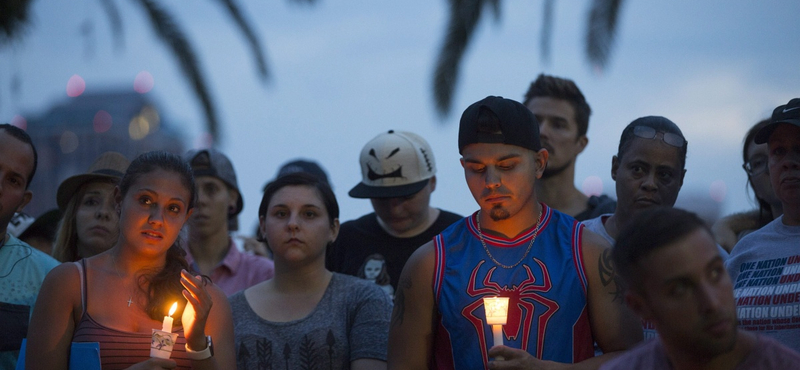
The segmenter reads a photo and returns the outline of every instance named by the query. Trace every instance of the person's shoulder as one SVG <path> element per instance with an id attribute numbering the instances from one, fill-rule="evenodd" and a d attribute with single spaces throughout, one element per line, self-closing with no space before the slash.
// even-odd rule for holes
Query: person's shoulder
<path id="1" fill-rule="evenodd" d="M 770 249 L 762 247 L 766 244 L 774 242 L 777 236 L 777 240 L 784 239 L 779 231 L 782 227 L 782 216 L 772 221 L 763 227 L 744 236 L 736 243 L 731 251 L 730 256 L 731 258 L 740 256 L 753 251 L 760 251 L 765 252 Z"/>
<path id="2" fill-rule="evenodd" d="M 380 289 L 375 283 L 362 278 L 337 272 L 333 272 L 333 279 L 338 288 L 353 289 L 363 289 L 370 290 L 374 287 L 380 291 Z"/>
<path id="3" fill-rule="evenodd" d="M 349 275 L 333 272 L 334 289 L 337 291 L 346 291 L 348 296 L 360 300 L 374 298 L 379 298 L 388 300 L 388 296 L 378 285 L 371 281 L 361 278 Z"/>
<path id="4" fill-rule="evenodd" d="M 600 226 L 602 227 L 603 223 L 602 218 L 605 216 L 609 216 L 613 214 L 604 214 L 596 217 L 587 219 L 580 222 L 589 229 L 592 230 L 599 225 Z"/>
<path id="5" fill-rule="evenodd" d="M 594 218 L 601 215 L 615 212 L 617 201 L 607 195 L 604 194 L 599 196 L 590 196 L 587 201 L 587 209 L 576 215 L 575 218 L 582 221 L 583 220 Z"/>
<path id="6" fill-rule="evenodd" d="M 451 224 L 460 220 L 464 218 L 464 216 L 455 213 L 442 209 L 440 209 L 440 213 L 438 218 L 437 221 L 441 220 L 442 221 Z"/>
<path id="7" fill-rule="evenodd" d="M 341 224 L 339 232 L 340 236 L 354 235 L 361 233 L 373 233 L 380 229 L 377 219 L 377 215 L 373 212 L 372 212 L 355 219 L 347 221 Z"/>
<path id="8" fill-rule="evenodd" d="M 241 252 L 240 251 L 243 265 L 247 268 L 274 268 L 274 262 L 270 259 L 266 257 L 248 253 Z"/>
<path id="9" fill-rule="evenodd" d="M 370 212 L 359 217 L 355 219 L 349 220 L 341 224 L 342 228 L 346 225 L 350 226 L 354 226 L 368 224 L 372 222 L 377 223 L 377 216 L 375 212 Z"/>
<path id="10" fill-rule="evenodd" d="M 667 369 L 667 366 L 659 367 L 665 357 L 659 338 L 654 338 L 640 343 L 604 364 L 598 369 L 603 370 L 617 370 L 640 369 Z"/>
<path id="11" fill-rule="evenodd" d="M 43 252 L 35 248 L 13 236 L 9 234 L 9 239 L 3 247 L 4 248 L 8 248 L 11 252 L 25 259 L 19 260 L 30 266 L 34 266 L 46 273 L 60 264 L 60 262 Z"/>
<path id="12" fill-rule="evenodd" d="M 751 352 L 751 354 L 745 361 L 744 369 L 777 369 L 785 369 L 794 368 L 800 364 L 800 354 L 782 343 L 770 337 L 759 334 L 755 334 L 757 338 L 758 342 Z"/>

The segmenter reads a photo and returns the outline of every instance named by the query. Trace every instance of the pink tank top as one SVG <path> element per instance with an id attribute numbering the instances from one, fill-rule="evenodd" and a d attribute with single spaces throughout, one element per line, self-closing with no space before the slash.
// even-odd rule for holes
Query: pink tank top
<path id="1" fill-rule="evenodd" d="M 87 312 L 88 303 L 87 294 L 87 280 L 84 275 L 85 267 L 85 260 L 81 260 L 79 265 L 76 261 L 80 273 L 83 314 L 73 334 L 73 342 L 98 342 L 100 347 L 100 358 L 103 370 L 109 370 L 124 369 L 150 358 L 150 348 L 151 334 L 147 333 L 125 332 L 106 327 L 96 322 Z M 186 357 L 185 344 L 185 339 L 182 329 L 174 331 L 179 335 L 173 350 L 171 357 L 178 365 L 177 369 L 191 369 L 191 361 Z"/>

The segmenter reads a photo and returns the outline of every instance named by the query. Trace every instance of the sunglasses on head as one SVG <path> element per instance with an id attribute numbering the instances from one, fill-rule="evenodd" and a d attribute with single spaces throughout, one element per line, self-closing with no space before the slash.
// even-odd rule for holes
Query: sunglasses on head
<path id="1" fill-rule="evenodd" d="M 646 139 L 655 139 L 657 135 L 658 131 L 654 128 L 649 126 L 640 125 L 633 128 L 633 134 L 638 137 Z M 673 133 L 663 133 L 663 141 L 667 144 L 675 147 L 682 148 L 686 143 L 685 139 L 681 136 L 677 134 Z"/>

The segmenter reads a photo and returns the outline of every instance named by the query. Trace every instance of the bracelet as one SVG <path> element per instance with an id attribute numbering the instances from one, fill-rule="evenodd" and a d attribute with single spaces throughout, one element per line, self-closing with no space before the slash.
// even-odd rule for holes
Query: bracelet
<path id="1" fill-rule="evenodd" d="M 188 343 L 185 347 L 187 358 L 191 360 L 204 360 L 209 358 L 213 356 L 213 346 L 211 336 L 206 336 L 207 342 L 207 346 L 202 350 L 198 351 L 194 351 L 189 348 Z"/>

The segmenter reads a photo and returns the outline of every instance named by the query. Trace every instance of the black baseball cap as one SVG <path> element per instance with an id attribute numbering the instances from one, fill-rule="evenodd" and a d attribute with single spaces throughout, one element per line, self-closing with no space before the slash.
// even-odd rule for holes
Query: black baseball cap
<path id="1" fill-rule="evenodd" d="M 542 148 L 539 133 L 539 124 L 532 112 L 522 104 L 516 101 L 498 96 L 489 96 L 471 105 L 463 112 L 460 122 L 458 141 L 459 153 L 462 153 L 464 147 L 470 144 L 479 143 L 498 143 L 518 146 L 534 151 L 538 151 Z M 478 126 L 478 117 L 487 110 L 497 117 L 499 124 L 499 131 L 491 132 Z"/>
<path id="2" fill-rule="evenodd" d="M 304 172 L 316 177 L 330 187 L 330 185 L 328 177 L 324 169 L 319 164 L 314 161 L 300 159 L 296 159 L 282 165 L 275 178 L 289 174 L 299 172 Z"/>
<path id="3" fill-rule="evenodd" d="M 754 139 L 755 143 L 760 144 L 767 143 L 771 135 L 778 125 L 784 123 L 794 125 L 800 127 L 800 98 L 795 98 L 790 100 L 787 104 L 779 106 L 774 109 L 770 123 L 765 126 L 758 131 Z"/>
<path id="4" fill-rule="evenodd" d="M 188 161 L 193 171 L 194 177 L 205 176 L 209 176 L 217 178 L 239 194 L 236 208 L 233 215 L 238 215 L 243 208 L 243 200 L 242 194 L 239 188 L 235 172 L 232 164 L 228 157 L 216 150 L 210 149 L 191 150 L 185 154 L 184 158 Z"/>

